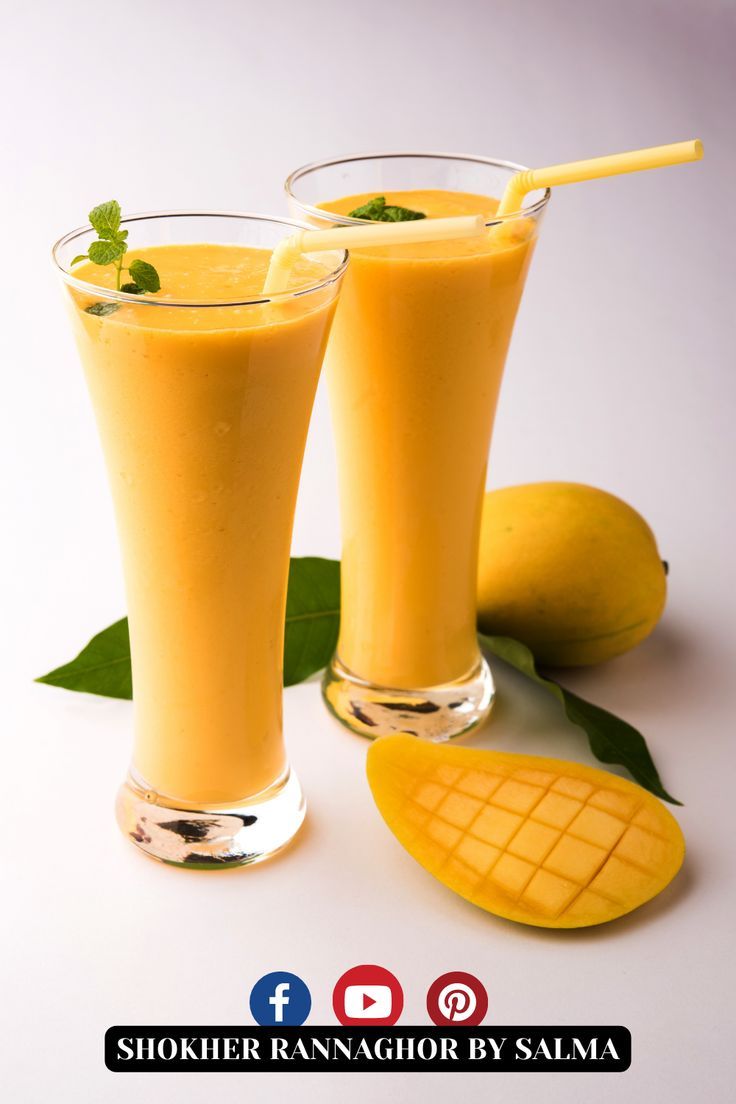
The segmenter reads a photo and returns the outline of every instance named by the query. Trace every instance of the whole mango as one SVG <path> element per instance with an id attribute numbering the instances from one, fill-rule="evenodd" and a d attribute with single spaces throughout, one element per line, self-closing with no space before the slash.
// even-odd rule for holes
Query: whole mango
<path id="1" fill-rule="evenodd" d="M 541 663 L 553 666 L 579 666 L 597 664 L 629 650 L 649 635 L 662 615 L 666 597 L 666 566 L 661 560 L 652 530 L 636 511 L 616 496 L 586 485 L 559 481 L 507 487 L 485 495 L 481 530 L 478 583 L 478 625 L 483 632 L 514 637 L 527 645 Z"/>

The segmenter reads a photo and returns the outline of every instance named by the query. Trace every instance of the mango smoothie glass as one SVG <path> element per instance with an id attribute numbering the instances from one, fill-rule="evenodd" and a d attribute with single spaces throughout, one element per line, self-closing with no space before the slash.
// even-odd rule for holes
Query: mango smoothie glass
<path id="1" fill-rule="evenodd" d="M 508 181 L 522 166 L 478 157 L 419 153 L 362 155 L 308 165 L 294 172 L 285 183 L 291 214 L 318 227 L 356 224 L 351 212 L 377 197 L 432 218 L 482 213 L 488 222 L 484 238 L 353 250 L 325 359 L 336 443 L 342 532 L 341 623 L 337 652 L 323 682 L 327 707 L 346 727 L 370 738 L 402 731 L 440 741 L 472 729 L 490 712 L 494 693 L 492 674 L 478 647 L 476 628 L 477 556 L 487 462 L 498 394 L 513 326 L 549 191 L 529 194 L 522 209 L 500 218 L 495 213 Z"/>
<path id="2" fill-rule="evenodd" d="M 122 221 L 130 236 L 126 264 L 136 257 L 154 264 L 162 283 L 158 294 L 136 295 L 115 291 L 113 268 L 71 263 L 97 235 L 88 227 L 67 234 L 54 248 L 101 438 L 115 508 L 127 594 L 134 692 L 135 740 L 132 767 L 117 799 L 117 819 L 124 834 L 151 856 L 170 863 L 210 867 L 253 863 L 284 847 L 301 825 L 305 809 L 301 788 L 287 761 L 282 732 L 282 679 L 285 605 L 293 514 L 310 413 L 346 260 L 344 251 L 298 262 L 286 293 L 265 297 L 261 291 L 272 248 L 299 224 L 255 215 L 174 213 L 136 216 Z"/>

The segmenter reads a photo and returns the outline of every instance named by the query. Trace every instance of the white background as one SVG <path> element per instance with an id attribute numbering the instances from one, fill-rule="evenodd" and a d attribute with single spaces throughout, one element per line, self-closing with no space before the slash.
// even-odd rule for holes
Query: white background
<path id="1" fill-rule="evenodd" d="M 727 699 L 734 677 L 733 525 L 733 99 L 734 5 L 716 0 L 545 0 L 424 2 L 128 0 L 124 5 L 45 0 L 15 5 L 4 13 L 0 66 L 4 202 L 0 241 L 4 360 L 2 417 L 3 593 L 2 999 L 5 1100 L 25 1102 L 206 1102 L 218 1095 L 269 1102 L 291 1092 L 304 1101 L 439 1100 L 459 1092 L 472 1101 L 724 1101 L 730 1098 L 733 1046 L 724 1032 L 733 985 L 733 710 Z M 315 682 L 285 693 L 290 752 L 310 800 L 309 820 L 296 846 L 269 865 L 214 877 L 157 866 L 128 846 L 115 829 L 111 805 L 130 747 L 130 706 L 32 684 L 31 678 L 68 659 L 91 635 L 125 611 L 113 521 L 91 414 L 48 255 L 51 240 L 82 221 L 91 205 L 115 195 L 127 210 L 198 207 L 283 211 L 282 178 L 307 159 L 376 149 L 449 149 L 542 164 L 697 136 L 706 142 L 702 164 L 561 190 L 550 205 L 510 355 L 492 456 L 491 485 L 555 478 L 585 481 L 622 495 L 648 518 L 671 565 L 669 606 L 660 629 L 641 649 L 603 668 L 569 675 L 568 684 L 643 728 L 668 787 L 687 804 L 678 814 L 690 847 L 684 872 L 655 903 L 613 926 L 576 933 L 547 933 L 498 921 L 450 894 L 410 860 L 381 824 L 362 776 L 365 745 L 328 721 Z M 440 972 L 464 968 L 482 977 L 490 993 L 489 1023 L 622 1023 L 634 1032 L 634 1064 L 627 1075 L 426 1076 L 111 1075 L 102 1066 L 102 1033 L 112 1023 L 249 1023 L 248 990 L 269 969 L 290 969 L 308 981 L 314 995 L 313 1023 L 331 1023 L 330 991 L 341 972 L 365 960 L 394 969 L 406 989 L 405 1023 L 425 1023 L 425 991 Z M 473 744 L 588 759 L 584 737 L 561 721 L 553 701 L 501 671 L 499 709 Z M 339 555 L 333 450 L 324 397 L 320 393 L 309 442 L 295 533 L 295 552 Z"/>

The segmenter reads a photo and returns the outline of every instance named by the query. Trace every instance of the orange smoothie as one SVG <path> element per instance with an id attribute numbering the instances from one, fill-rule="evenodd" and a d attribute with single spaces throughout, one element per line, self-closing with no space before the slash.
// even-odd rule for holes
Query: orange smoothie
<path id="1" fill-rule="evenodd" d="M 367 682 L 390 688 L 428 688 L 466 677 L 480 661 L 476 632 L 477 549 L 488 453 L 503 367 L 536 236 L 535 218 L 519 217 L 477 239 L 353 251 L 327 354 L 329 390 L 337 444 L 343 542 L 341 625 L 337 656 L 345 669 Z M 483 213 L 491 220 L 499 203 L 491 197 L 457 191 L 385 191 L 386 202 L 426 213 L 428 218 Z M 322 209 L 344 216 L 376 195 L 376 191 L 320 203 Z"/>
<path id="2" fill-rule="evenodd" d="M 122 549 L 131 637 L 136 731 L 133 771 L 151 791 L 182 803 L 233 804 L 276 785 L 286 771 L 281 708 L 285 599 L 294 506 L 310 413 L 337 293 L 335 282 L 283 302 L 229 306 L 159 306 L 150 300 L 229 300 L 259 295 L 271 252 L 246 246 L 203 244 L 151 246 L 128 254 L 152 262 L 161 276 L 162 292 L 141 302 L 124 303 L 103 317 L 88 313 L 95 296 L 69 288 L 76 333 L 106 459 Z M 292 287 L 318 286 L 332 269 L 303 259 L 294 271 Z M 113 271 L 85 263 L 74 269 L 74 277 L 112 289 Z"/>

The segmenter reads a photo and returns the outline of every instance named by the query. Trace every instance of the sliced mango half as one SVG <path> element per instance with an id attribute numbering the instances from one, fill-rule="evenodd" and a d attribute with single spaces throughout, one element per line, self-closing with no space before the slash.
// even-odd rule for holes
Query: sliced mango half
<path id="1" fill-rule="evenodd" d="M 367 773 L 372 795 L 389 828 L 412 857 L 454 892 L 493 914 L 525 924 L 554 928 L 574 928 L 604 923 L 628 913 L 660 893 L 676 875 L 684 859 L 685 841 L 676 820 L 659 800 L 635 784 L 605 771 L 567 761 L 430 743 L 404 734 L 379 738 L 368 750 Z"/>

